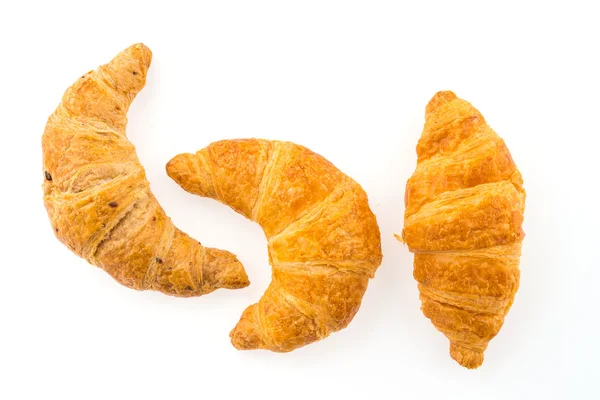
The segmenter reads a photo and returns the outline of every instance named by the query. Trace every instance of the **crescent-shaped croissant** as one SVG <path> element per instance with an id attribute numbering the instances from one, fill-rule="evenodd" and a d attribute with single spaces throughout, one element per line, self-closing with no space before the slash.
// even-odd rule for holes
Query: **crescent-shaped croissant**
<path id="1" fill-rule="evenodd" d="M 423 314 L 450 340 L 450 356 L 466 368 L 476 368 L 482 364 L 487 344 L 499 331 L 512 304 L 519 285 L 519 260 L 524 233 L 522 227 L 525 199 L 522 178 L 504 142 L 489 126 L 479 111 L 466 101 L 448 91 L 437 93 L 426 106 L 426 120 L 423 132 L 417 146 L 418 160 L 416 170 L 407 183 L 405 197 L 406 209 L 402 238 L 414 255 L 414 276 L 418 283 Z"/>
<path id="2" fill-rule="evenodd" d="M 261 225 L 268 240 L 269 261 L 272 267 L 272 281 L 259 302 L 248 307 L 230 335 L 234 346 L 239 349 L 266 349 L 278 352 L 287 352 L 326 337 L 331 333 L 346 327 L 357 312 L 368 284 L 382 260 L 379 229 L 374 215 L 369 208 L 367 195 L 358 184 L 321 156 L 301 146 L 288 142 L 248 139 L 219 141 L 193 154 L 182 154 L 173 158 L 167 165 L 167 174 L 188 192 L 216 199 Z"/>
<path id="3" fill-rule="evenodd" d="M 128 287 L 140 290 L 150 289 L 177 296 L 195 296 L 208 293 L 218 288 L 239 288 L 247 286 L 249 282 L 242 266 L 233 254 L 218 249 L 206 248 L 176 228 L 153 196 L 143 168 L 138 160 L 135 149 L 126 136 L 127 112 L 132 101 L 145 84 L 147 71 L 152 58 L 151 51 L 142 44 L 135 44 L 117 55 L 111 62 L 83 75 L 67 90 L 55 111 L 49 118 L 43 135 L 44 203 L 56 237 L 76 254 L 109 273 L 115 280 Z"/>

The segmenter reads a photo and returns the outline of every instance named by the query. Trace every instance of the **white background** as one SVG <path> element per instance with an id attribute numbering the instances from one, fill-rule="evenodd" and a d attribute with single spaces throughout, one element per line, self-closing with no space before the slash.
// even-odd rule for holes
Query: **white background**
<path id="1" fill-rule="evenodd" d="M 0 399 L 84 399 L 309 398 L 482 399 L 551 398 L 598 399 L 600 374 L 598 337 L 599 271 L 598 167 L 600 80 L 598 12 L 587 2 L 462 3 L 319 1 L 203 1 L 193 5 L 171 0 L 162 2 L 2 2 L 0 9 L 1 210 L 0 317 Z M 245 307 L 258 300 L 270 280 L 266 243 L 260 227 L 216 202 L 184 193 L 163 171 L 167 160 L 181 152 L 194 152 L 217 139 L 255 137 L 296 141 L 325 156 L 364 186 L 381 227 L 384 260 L 365 296 L 362 307 L 349 327 L 325 340 L 285 355 L 262 351 L 240 352 L 231 347 L 228 335 Z M 46 121 L 70 83 L 135 42 L 145 42 L 155 53 L 146 86 L 130 109 L 128 130 L 160 203 L 178 226 L 207 245 L 232 250 L 244 263 L 252 283 L 241 291 L 219 291 L 201 298 L 181 299 L 127 289 L 67 250 L 54 237 L 42 203 L 41 135 Z M 425 105 L 436 91 L 448 89 L 475 105 L 507 143 L 523 175 L 528 193 L 520 291 L 500 333 L 489 345 L 483 366 L 474 372 L 462 368 L 449 357 L 447 340 L 422 314 L 412 270 L 412 255 L 392 235 L 402 230 L 404 184 L 416 166 L 415 146 L 422 130 Z"/>

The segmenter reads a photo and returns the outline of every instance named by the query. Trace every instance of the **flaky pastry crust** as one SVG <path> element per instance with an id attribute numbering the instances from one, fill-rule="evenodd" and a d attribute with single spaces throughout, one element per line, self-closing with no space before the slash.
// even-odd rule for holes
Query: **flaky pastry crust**
<path id="1" fill-rule="evenodd" d="M 60 104 L 49 118 L 42 138 L 44 182 L 43 187 L 45 206 L 56 237 L 72 251 L 92 264 L 102 268 L 121 284 L 137 290 L 155 290 L 171 295 L 184 297 L 202 295 L 220 288 L 241 288 L 249 284 L 245 271 L 234 255 L 226 251 L 205 247 L 175 227 L 153 195 L 133 145 L 126 137 L 127 112 L 132 101 L 144 86 L 152 55 L 150 50 L 142 44 L 136 44 L 119 53 L 111 62 L 81 76 L 65 93 Z"/>
<path id="2" fill-rule="evenodd" d="M 519 285 L 519 262 L 524 234 L 522 227 L 525 199 L 522 178 L 504 142 L 490 127 L 477 109 L 451 92 L 438 92 L 426 106 L 426 120 L 423 132 L 417 146 L 418 161 L 416 170 L 406 185 L 405 203 L 406 207 L 402 239 L 414 254 L 414 276 L 418 283 L 423 314 L 450 340 L 450 356 L 463 366 L 472 369 L 481 365 L 489 342 L 499 331 L 512 304 Z"/>
<path id="3" fill-rule="evenodd" d="M 259 302 L 248 307 L 230 335 L 234 346 L 239 349 L 266 349 L 278 352 L 287 352 L 324 338 L 348 325 L 359 308 L 369 280 L 373 276 L 382 259 L 379 229 L 374 215 L 369 208 L 367 195 L 358 183 L 345 175 L 324 158 L 304 147 L 288 142 L 253 139 L 218 141 L 194 154 L 182 154 L 173 158 L 167 165 L 167 174 L 188 192 L 216 199 L 261 225 L 268 240 L 269 261 L 272 267 L 272 281 Z"/>

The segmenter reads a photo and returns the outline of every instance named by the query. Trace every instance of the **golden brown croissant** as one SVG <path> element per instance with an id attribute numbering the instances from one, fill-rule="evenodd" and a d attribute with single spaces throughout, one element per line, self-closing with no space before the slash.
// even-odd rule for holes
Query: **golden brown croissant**
<path id="1" fill-rule="evenodd" d="M 125 286 L 139 290 L 151 289 L 177 296 L 195 296 L 208 293 L 218 288 L 240 288 L 248 285 L 248 279 L 242 266 L 233 254 L 221 250 L 206 248 L 175 227 L 152 194 L 144 170 L 137 157 L 134 146 L 128 141 L 125 132 L 127 121 L 126 114 L 132 101 L 145 84 L 147 71 L 151 61 L 151 51 L 141 43 L 128 48 L 116 56 L 111 62 L 83 75 L 66 91 L 59 106 L 49 118 L 43 137 L 44 203 L 57 238 L 75 253 L 108 272 L 113 278 Z"/>
<path id="2" fill-rule="evenodd" d="M 301 146 L 287 142 L 250 139 L 218 141 L 194 154 L 182 154 L 173 158 L 167 165 L 167 173 L 188 192 L 219 200 L 243 215 L 261 225 L 268 240 L 269 260 L 272 267 L 272 282 L 259 302 L 248 307 L 230 335 L 234 346 L 239 349 L 266 349 L 279 352 L 290 351 L 323 338 L 347 326 L 358 310 L 369 279 L 373 276 L 382 259 L 379 229 L 375 217 L 369 208 L 367 195 L 357 183 L 345 175 L 324 158 Z"/>
<path id="3" fill-rule="evenodd" d="M 519 258 L 524 234 L 522 227 L 525 199 L 522 179 L 503 140 L 490 128 L 481 114 L 469 103 L 456 97 L 453 92 L 438 92 L 426 106 L 426 120 L 422 135 L 417 146 L 418 161 L 416 170 L 407 183 L 405 197 L 406 209 L 402 238 L 414 254 L 414 276 L 418 283 L 423 312 L 450 341 L 450 355 L 465 368 L 476 368 L 482 364 L 487 344 L 499 331 L 512 304 L 519 285 Z"/>

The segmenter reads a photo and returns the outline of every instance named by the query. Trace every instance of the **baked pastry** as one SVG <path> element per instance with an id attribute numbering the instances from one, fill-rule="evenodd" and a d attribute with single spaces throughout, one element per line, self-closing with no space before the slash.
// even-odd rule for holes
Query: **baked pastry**
<path id="1" fill-rule="evenodd" d="M 55 111 L 49 118 L 42 139 L 44 184 L 44 203 L 56 237 L 76 254 L 109 273 L 113 278 L 125 286 L 139 290 L 152 289 L 176 296 L 196 296 L 208 293 L 218 288 L 241 288 L 249 284 L 244 268 L 232 253 L 204 246 L 176 228 L 153 196 L 143 168 L 138 159 L 134 147 L 126 137 L 127 112 L 132 101 L 145 84 L 147 71 L 151 62 L 151 51 L 142 44 L 136 44 L 119 53 L 111 62 L 83 75 L 67 90 Z"/>
<path id="2" fill-rule="evenodd" d="M 512 304 L 519 285 L 519 261 L 524 234 L 522 227 L 525 199 L 522 178 L 504 142 L 490 127 L 477 109 L 451 92 L 438 92 L 426 106 L 426 119 L 423 132 L 417 146 L 418 160 L 416 170 L 406 185 L 405 203 L 406 207 L 402 239 L 414 254 L 414 276 L 418 283 L 423 314 L 450 340 L 450 356 L 466 368 L 476 368 L 482 364 L 488 343 L 499 331 Z"/>
<path id="3" fill-rule="evenodd" d="M 277 352 L 287 352 L 324 338 L 348 325 L 358 310 L 368 284 L 382 260 L 379 229 L 374 215 L 369 208 L 367 196 L 360 185 L 345 175 L 323 157 L 301 146 L 288 142 L 249 139 L 218 141 L 194 154 L 180 154 L 167 163 L 167 174 L 188 192 L 219 200 L 239 213 L 261 225 L 268 240 L 269 261 L 272 267 L 272 282 L 258 303 L 248 307 L 230 335 L 234 346 L 239 349 L 266 349 Z"/>

